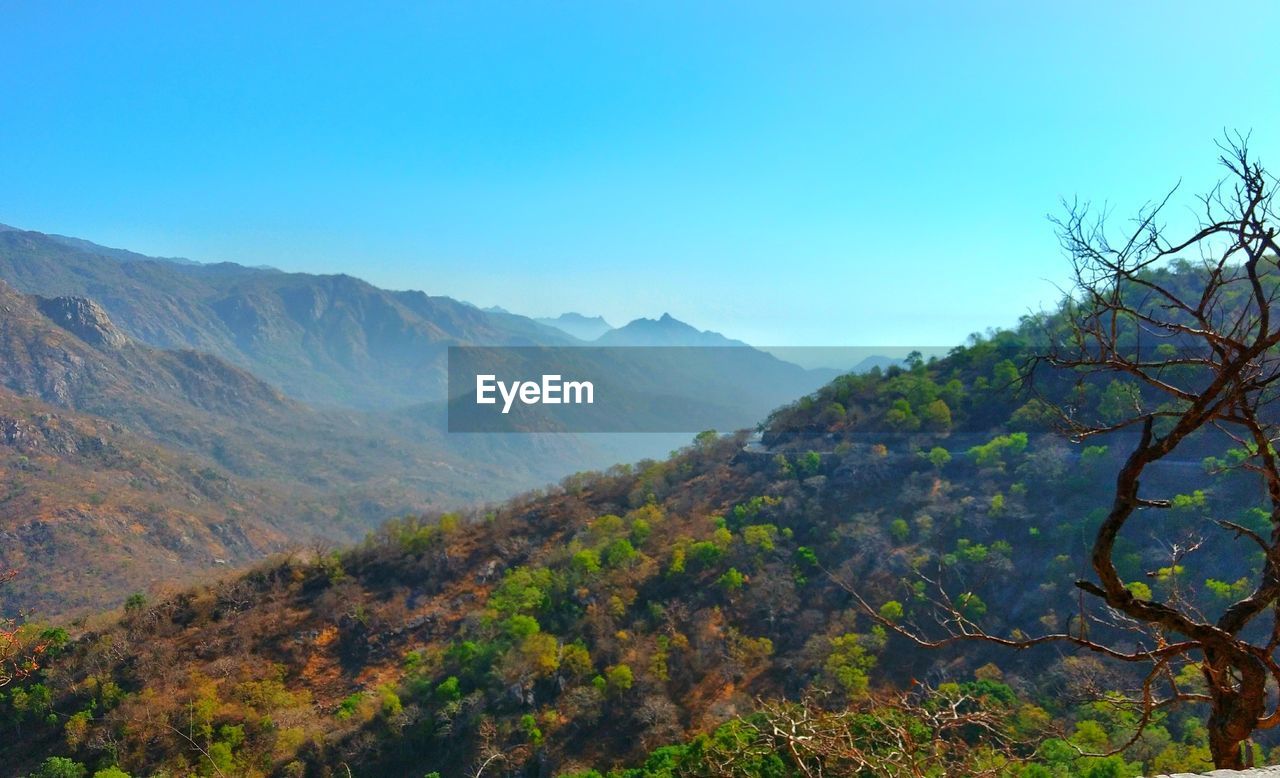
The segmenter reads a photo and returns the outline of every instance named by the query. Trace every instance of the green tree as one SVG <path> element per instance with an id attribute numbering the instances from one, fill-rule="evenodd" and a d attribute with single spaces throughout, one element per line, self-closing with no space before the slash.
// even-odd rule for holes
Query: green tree
<path id="1" fill-rule="evenodd" d="M 717 579 L 717 584 L 722 587 L 725 591 L 730 592 L 736 591 L 742 588 L 746 580 L 745 576 L 735 568 L 731 567 Z"/>
<path id="2" fill-rule="evenodd" d="M 605 564 L 611 568 L 620 568 L 632 562 L 637 557 L 637 552 L 629 540 L 625 538 L 618 538 L 607 545 L 603 551 L 602 558 Z"/>
<path id="3" fill-rule="evenodd" d="M 890 534 L 896 542 L 903 543 L 910 538 L 911 531 L 910 526 L 903 518 L 896 518 L 890 523 L 889 530 Z"/>
<path id="4" fill-rule="evenodd" d="M 891 430 L 902 432 L 916 431 L 920 426 L 920 420 L 915 414 L 909 401 L 904 398 L 899 398 L 893 402 L 890 408 L 885 414 L 885 422 Z"/>
<path id="5" fill-rule="evenodd" d="M 629 665 L 622 663 L 609 667 L 606 671 L 604 677 L 607 693 L 614 696 L 624 693 L 632 688 L 634 681 L 634 675 Z"/>
<path id="6" fill-rule="evenodd" d="M 743 528 L 742 532 L 743 542 L 748 546 L 764 552 L 769 552 L 775 549 L 778 533 L 776 525 L 770 524 L 762 525 L 749 525 Z"/>
<path id="7" fill-rule="evenodd" d="M 601 568 L 600 557 L 597 551 L 590 549 L 585 549 L 574 554 L 571 560 L 571 568 L 577 573 L 582 576 L 589 576 L 599 572 Z"/>
<path id="8" fill-rule="evenodd" d="M 461 699 L 460 680 L 455 676 L 449 676 L 436 687 L 435 691 L 435 695 L 437 699 L 443 702 L 451 702 Z"/>
<path id="9" fill-rule="evenodd" d="M 139 612 L 146 606 L 147 600 L 146 595 L 140 592 L 135 592 L 127 597 L 124 603 L 124 610 L 126 614 L 135 614 Z"/>
<path id="10" fill-rule="evenodd" d="M 897 622 L 901 620 L 904 614 L 904 609 L 901 603 L 895 600 L 889 600 L 880 607 L 879 612 L 881 617 L 891 622 Z"/>
<path id="11" fill-rule="evenodd" d="M 1024 432 L 1017 432 L 1007 435 L 998 436 L 987 443 L 970 448 L 967 453 L 974 464 L 981 468 L 1003 468 L 1010 458 L 1025 451 L 1028 445 L 1028 435 Z"/>
<path id="12" fill-rule="evenodd" d="M 796 474 L 798 478 L 803 479 L 820 474 L 822 466 L 821 455 L 811 450 L 800 456 L 796 463 L 795 468 Z"/>
<path id="13" fill-rule="evenodd" d="M 590 654 L 587 648 L 580 643 L 571 643 L 565 645 L 561 648 L 560 667 L 563 672 L 574 677 L 582 677 L 591 672 L 593 666 Z"/>
<path id="14" fill-rule="evenodd" d="M 957 599 L 957 603 L 963 615 L 970 620 L 975 620 L 979 619 L 985 615 L 988 609 L 987 604 L 976 594 L 971 592 L 967 592 L 960 595 Z"/>
<path id="15" fill-rule="evenodd" d="M 830 651 L 823 666 L 828 677 L 832 680 L 850 697 L 862 697 L 867 693 L 869 686 L 869 671 L 875 666 L 875 657 L 868 653 L 862 644 L 862 637 L 856 634 L 850 633 L 830 639 Z"/>
<path id="16" fill-rule="evenodd" d="M 69 758 L 53 756 L 46 759 L 35 771 L 31 773 L 29 778 L 84 778 L 87 774 L 87 769 L 84 765 Z"/>
<path id="17" fill-rule="evenodd" d="M 941 432 L 949 432 L 952 426 L 952 415 L 950 407 L 941 399 L 937 399 L 924 406 L 920 414 L 921 425 L 926 431 Z"/>

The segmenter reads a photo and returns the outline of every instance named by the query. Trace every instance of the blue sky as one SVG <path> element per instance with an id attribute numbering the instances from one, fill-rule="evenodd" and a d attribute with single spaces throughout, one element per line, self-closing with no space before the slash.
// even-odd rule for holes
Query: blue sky
<path id="1" fill-rule="evenodd" d="M 0 2 L 0 223 L 82 237 L 147 253 L 357 275 L 385 287 L 419 289 L 535 315 L 575 310 L 620 322 L 661 312 L 756 343 L 777 345 L 946 344 L 1052 301 L 1066 267 L 1045 217 L 1065 194 L 1107 200 L 1122 214 L 1182 179 L 1188 195 L 1215 180 L 1213 140 L 1226 128 L 1252 129 L 1254 150 L 1280 170 L 1276 29 L 1280 3 L 711 3 L 665 2 L 328 4 Z"/>

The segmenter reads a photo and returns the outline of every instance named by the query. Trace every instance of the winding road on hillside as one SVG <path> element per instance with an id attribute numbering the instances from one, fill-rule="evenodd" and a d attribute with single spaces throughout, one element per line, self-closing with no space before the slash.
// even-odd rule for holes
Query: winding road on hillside
<path id="1" fill-rule="evenodd" d="M 754 433 L 746 442 L 741 449 L 744 454 L 756 456 L 773 456 L 779 453 L 783 453 L 780 448 L 764 444 L 761 433 Z M 1204 466 L 1203 461 L 1187 459 L 1163 459 L 1151 464 L 1153 468 L 1167 467 L 1187 470 L 1192 469 L 1203 472 Z M 824 435 L 814 440 L 828 445 L 824 447 L 811 447 L 806 451 L 812 451 L 822 456 L 828 456 L 836 453 L 835 447 L 830 445 L 831 441 L 828 436 Z M 1073 448 L 1068 450 L 1068 457 L 1074 461 L 1078 461 L 1081 455 L 1081 450 Z"/>

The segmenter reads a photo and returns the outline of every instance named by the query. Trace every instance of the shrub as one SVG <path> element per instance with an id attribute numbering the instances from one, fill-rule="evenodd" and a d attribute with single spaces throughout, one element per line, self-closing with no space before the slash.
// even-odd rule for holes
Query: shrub
<path id="1" fill-rule="evenodd" d="M 742 588 L 746 579 L 744 575 L 735 568 L 732 567 L 723 574 L 717 580 L 717 584 L 727 591 L 731 592 Z"/>
<path id="2" fill-rule="evenodd" d="M 449 676 L 436 687 L 435 691 L 435 695 L 438 700 L 445 702 L 457 701 L 462 697 L 461 692 L 459 679 L 455 676 Z"/>
<path id="3" fill-rule="evenodd" d="M 1009 435 L 999 436 L 985 444 L 973 447 L 968 450 L 967 454 L 973 463 L 981 468 L 1003 468 L 1008 458 L 1014 455 L 1024 452 L 1028 445 L 1028 435 L 1024 432 L 1017 432 Z"/>
<path id="4" fill-rule="evenodd" d="M 869 654 L 863 646 L 859 635 L 851 633 L 830 639 L 831 650 L 824 664 L 824 669 L 828 676 L 850 697 L 861 697 L 867 693 L 869 681 L 868 673 L 875 664 L 875 658 Z"/>
<path id="5" fill-rule="evenodd" d="M 82 764 L 65 757 L 48 757 L 28 778 L 83 778 L 87 773 L 87 768 Z"/>
<path id="6" fill-rule="evenodd" d="M 890 524 L 889 531 L 891 536 L 899 543 L 905 542 L 910 536 L 910 527 L 904 519 L 900 518 L 896 518 Z"/>
<path id="7" fill-rule="evenodd" d="M 634 681 L 633 673 L 628 664 L 618 664 L 607 669 L 604 676 L 605 683 L 607 692 L 612 695 L 618 695 L 631 689 Z"/>
<path id="8" fill-rule="evenodd" d="M 773 551 L 778 533 L 777 527 L 771 524 L 764 524 L 760 525 L 750 525 L 743 528 L 742 534 L 744 542 L 749 546 L 758 548 L 766 552 Z"/>
<path id="9" fill-rule="evenodd" d="M 625 538 L 618 538 L 607 545 L 604 550 L 602 556 L 604 563 L 611 568 L 620 568 L 631 562 L 637 556 L 637 552 L 629 540 Z"/>

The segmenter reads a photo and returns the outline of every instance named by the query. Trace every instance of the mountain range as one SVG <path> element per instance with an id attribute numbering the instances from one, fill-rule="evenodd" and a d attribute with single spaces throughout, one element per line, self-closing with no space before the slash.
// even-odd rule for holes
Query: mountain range
<path id="1" fill-rule="evenodd" d="M 141 343 L 164 349 L 191 349 L 211 354 L 249 371 L 298 400 L 316 404 L 368 409 L 411 404 L 442 397 L 445 375 L 443 360 L 448 344 L 483 343 L 494 345 L 568 345 L 574 340 L 559 331 L 519 316 L 486 312 L 448 298 L 382 290 L 350 276 L 314 276 L 229 264 L 193 264 L 146 258 L 85 243 L 73 244 L 38 233 L 11 230 L 0 233 L 0 277 L 20 291 L 48 296 L 78 296 L 94 300 L 108 312 L 122 331 Z"/>
<path id="2" fill-rule="evenodd" d="M 128 547 L 137 562 L 104 579 L 101 586 L 58 588 L 28 578 L 15 586 L 3 605 L 8 612 L 32 606 L 58 614 L 108 604 L 132 591 L 178 578 L 178 563 L 193 571 L 243 565 L 270 552 L 315 541 L 350 542 L 389 516 L 501 498 L 583 470 L 665 453 L 687 441 L 689 435 L 446 434 L 447 347 L 471 344 L 552 347 L 581 345 L 583 341 L 560 329 L 504 311 L 484 311 L 446 297 L 383 290 L 349 276 L 322 276 L 152 257 L 71 238 L 3 227 L 0 231 L 0 382 L 14 401 L 34 402 L 67 424 L 118 431 L 114 447 L 140 462 L 209 475 L 241 497 L 207 496 L 193 518 L 237 527 L 251 541 L 225 546 L 199 534 L 161 527 L 173 514 L 147 509 L 153 503 L 187 504 L 190 488 L 179 478 L 163 481 L 174 493 L 157 500 L 124 490 L 86 507 L 83 496 L 12 462 L 32 457 L 9 443 L 11 463 L 2 475 L 40 504 L 0 500 L 0 531 L 16 532 L 24 544 L 0 547 L 0 564 L 25 564 L 31 554 L 69 568 L 103 569 L 112 565 L 96 538 L 133 525 Z M 639 320 L 601 336 L 611 345 L 740 345 L 714 360 L 623 364 L 611 356 L 594 367 L 629 371 L 631 388 L 654 395 L 664 392 L 673 374 L 693 392 L 711 397 L 728 427 L 748 426 L 778 404 L 821 385 L 833 372 L 804 369 L 666 316 Z M 63 455 L 50 449 L 42 454 L 53 469 Z M 175 553 L 171 537 L 189 538 Z M 7 419 L 15 425 L 28 418 L 15 412 Z M 140 525 L 128 516 L 147 515 Z"/>

